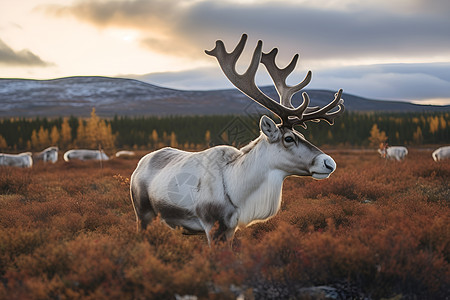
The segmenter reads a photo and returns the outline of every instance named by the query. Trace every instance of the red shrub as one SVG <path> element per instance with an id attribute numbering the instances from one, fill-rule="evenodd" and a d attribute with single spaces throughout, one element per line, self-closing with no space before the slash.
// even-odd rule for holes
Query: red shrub
<path id="1" fill-rule="evenodd" d="M 184 236 L 180 230 L 172 230 L 156 219 L 145 233 L 137 235 L 134 214 L 129 197 L 129 178 L 136 165 L 136 160 L 111 161 L 102 163 L 58 163 L 54 165 L 37 164 L 30 170 L 1 168 L 0 176 L 0 298 L 23 299 L 69 298 L 98 299 L 171 299 L 176 295 L 196 295 L 201 299 L 235 299 L 240 292 L 248 298 L 268 298 L 311 297 L 301 293 L 302 288 L 320 285 L 334 286 L 343 298 L 371 297 L 375 299 L 397 296 L 436 299 L 446 297 L 450 283 L 450 259 L 449 184 L 450 164 L 433 162 L 427 153 L 412 149 L 404 162 L 382 161 L 375 152 L 336 151 L 333 155 L 339 167 L 329 179 L 318 181 L 306 178 L 289 178 L 284 185 L 281 211 L 270 220 L 237 232 L 232 251 L 227 245 L 215 245 L 210 249 L 204 236 Z"/>

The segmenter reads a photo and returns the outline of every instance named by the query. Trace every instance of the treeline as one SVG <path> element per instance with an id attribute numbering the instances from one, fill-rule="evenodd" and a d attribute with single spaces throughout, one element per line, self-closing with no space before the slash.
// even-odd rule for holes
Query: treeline
<path id="1" fill-rule="evenodd" d="M 318 144 L 358 146 L 370 146 L 371 142 L 371 133 L 376 126 L 380 132 L 385 132 L 387 142 L 391 145 L 413 145 L 436 144 L 446 144 L 450 143 L 450 112 L 441 112 L 439 113 L 347 113 L 335 121 L 335 126 L 330 126 L 324 122 L 313 124 L 308 124 L 308 130 L 302 132 L 311 141 Z"/>
<path id="2" fill-rule="evenodd" d="M 51 145 L 58 145 L 61 149 L 78 148 L 102 148 L 107 150 L 120 148 L 151 149 L 167 146 L 179 147 L 187 149 L 199 149 L 218 144 L 231 144 L 240 147 L 259 135 L 259 116 L 184 116 L 162 117 L 126 117 L 116 116 L 110 119 L 100 119 L 95 113 L 95 108 L 88 119 L 74 117 L 49 119 L 45 118 L 28 119 L 24 118 L 0 119 L 0 151 L 38 151 Z M 309 140 L 317 145 L 371 147 L 376 134 L 384 136 L 389 144 L 396 145 L 450 144 L 450 129 L 449 112 L 444 113 L 346 113 L 335 121 L 335 125 L 331 126 L 324 122 L 316 123 L 308 122 L 306 130 L 300 127 L 297 129 Z"/>
<path id="3" fill-rule="evenodd" d="M 112 133 L 111 123 L 108 120 L 100 119 L 93 108 L 90 119 L 74 118 L 76 117 L 51 119 L 43 118 L 29 119 L 21 118 L 5 119 L 0 121 L 0 150 L 16 150 L 38 151 L 51 146 L 57 146 L 62 149 L 67 149 L 75 147 L 84 148 L 91 148 L 95 149 L 101 147 L 104 149 L 114 149 L 116 145 L 117 134 Z"/>

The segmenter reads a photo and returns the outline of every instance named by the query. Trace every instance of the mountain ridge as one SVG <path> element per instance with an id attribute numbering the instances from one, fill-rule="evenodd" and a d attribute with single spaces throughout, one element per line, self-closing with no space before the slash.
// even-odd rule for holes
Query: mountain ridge
<path id="1" fill-rule="evenodd" d="M 45 80 L 6 78 L 0 78 L 0 118 L 11 117 L 29 117 L 88 116 L 94 106 L 98 115 L 104 117 L 111 117 L 115 115 L 126 116 L 139 116 L 156 115 L 160 116 L 175 115 L 212 115 L 235 114 L 268 113 L 268 111 L 260 106 L 236 89 L 225 89 L 201 91 L 189 90 L 180 90 L 162 87 L 134 79 L 97 76 L 72 76 Z M 405 102 L 369 99 L 344 93 L 345 104 L 347 111 L 362 112 L 376 111 L 403 112 L 450 111 L 450 105 L 444 106 L 422 105 Z M 310 97 L 312 106 L 324 106 L 334 98 L 335 91 L 305 89 Z M 264 93 L 275 99 L 279 99 L 273 86 L 259 87 Z M 300 105 L 300 92 L 293 100 L 294 105 Z"/>

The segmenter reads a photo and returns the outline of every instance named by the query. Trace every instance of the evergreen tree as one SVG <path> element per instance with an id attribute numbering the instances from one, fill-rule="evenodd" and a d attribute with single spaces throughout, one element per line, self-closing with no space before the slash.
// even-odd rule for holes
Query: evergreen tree
<path id="1" fill-rule="evenodd" d="M 87 147 L 86 128 L 90 127 L 94 128 L 90 138 L 91 147 L 98 148 L 100 143 L 105 149 L 112 145 L 122 147 L 132 147 L 146 149 L 153 147 L 159 148 L 164 146 L 171 145 L 171 133 L 175 133 L 177 145 L 188 145 L 193 149 L 204 149 L 210 138 L 213 143 L 232 143 L 229 128 L 237 116 L 200 116 L 148 117 L 115 117 L 110 120 L 97 118 L 94 110 L 90 119 L 85 120 L 75 117 L 54 119 L 38 118 L 32 119 L 20 118 L 0 119 L 0 134 L 5 140 L 9 149 L 20 151 L 40 150 L 56 140 L 55 125 L 59 132 L 59 139 L 58 146 L 64 150 L 74 146 L 81 147 Z M 331 127 L 324 122 L 309 125 L 307 129 L 297 128 L 310 141 L 319 147 L 324 144 L 332 145 L 361 146 L 378 146 L 380 139 L 384 140 L 389 136 L 389 144 L 447 144 L 450 139 L 450 113 L 446 112 L 428 113 L 362 113 L 348 112 L 336 120 L 335 125 Z M 246 129 L 249 134 L 249 138 L 256 138 L 258 134 L 258 116 L 239 116 L 239 120 L 248 125 Z M 50 131 L 49 138 L 50 142 L 42 142 L 45 130 Z M 38 134 L 42 126 L 41 138 Z M 416 129 L 420 126 L 420 132 Z M 376 142 L 372 140 L 376 137 Z"/>

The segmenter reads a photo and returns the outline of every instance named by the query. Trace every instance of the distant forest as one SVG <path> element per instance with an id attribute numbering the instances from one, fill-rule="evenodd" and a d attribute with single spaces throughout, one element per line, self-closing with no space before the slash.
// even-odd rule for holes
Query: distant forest
<path id="1" fill-rule="evenodd" d="M 162 117 L 128 117 L 116 116 L 110 119 L 102 119 L 96 116 L 94 108 L 90 118 L 83 119 L 75 117 L 61 118 L 14 118 L 0 120 L 0 151 L 38 151 L 51 145 L 57 145 L 62 150 L 73 148 L 96 148 L 101 147 L 107 150 L 126 149 L 153 149 L 166 146 L 171 146 L 194 150 L 220 144 L 228 144 L 242 146 L 259 135 L 259 116 L 184 116 Z M 297 128 L 307 139 L 318 146 L 349 147 L 375 147 L 378 136 L 392 145 L 425 145 L 450 144 L 450 112 L 432 113 L 346 113 L 335 121 L 334 127 L 324 122 L 316 123 L 308 122 L 306 130 L 301 127 Z"/>

